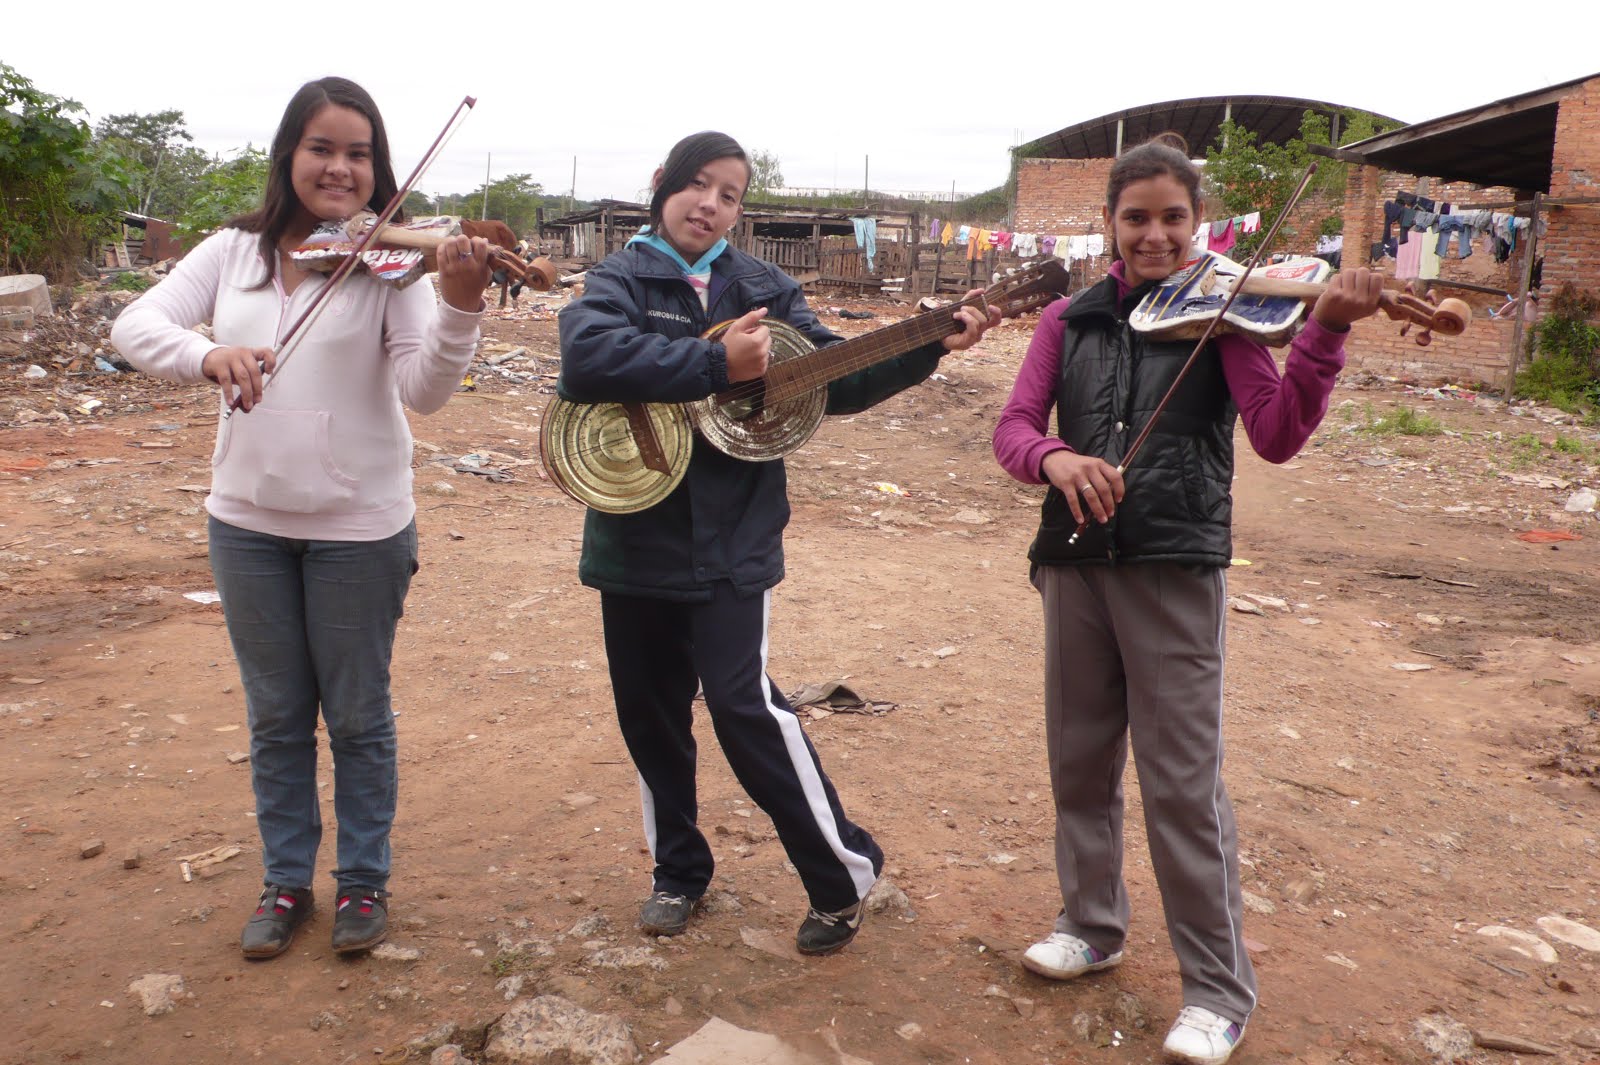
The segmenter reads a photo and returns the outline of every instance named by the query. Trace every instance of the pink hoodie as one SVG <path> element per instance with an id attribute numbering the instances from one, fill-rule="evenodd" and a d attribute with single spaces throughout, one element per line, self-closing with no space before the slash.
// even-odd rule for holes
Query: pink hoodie
<path id="1" fill-rule="evenodd" d="M 386 538 L 405 528 L 416 512 L 411 490 L 412 436 L 401 404 L 426 415 L 441 408 L 452 397 L 477 347 L 480 313 L 461 312 L 438 300 L 426 279 L 399 291 L 366 275 L 355 275 L 342 284 L 250 413 L 239 411 L 219 423 L 208 512 L 219 520 L 248 530 L 298 539 L 369 541 Z M 126 308 L 114 323 L 111 341 L 130 362 L 149 373 L 181 382 L 203 382 L 202 359 L 218 346 L 272 347 L 327 280 L 313 275 L 286 295 L 280 282 L 254 289 L 265 273 L 256 235 L 229 228 L 206 239 L 159 284 Z M 209 320 L 215 341 L 192 329 Z"/>

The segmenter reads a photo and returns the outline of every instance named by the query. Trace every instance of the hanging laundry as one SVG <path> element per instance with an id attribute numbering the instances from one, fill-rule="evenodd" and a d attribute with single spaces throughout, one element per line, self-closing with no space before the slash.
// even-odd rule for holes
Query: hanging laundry
<path id="1" fill-rule="evenodd" d="M 1436 249 L 1438 238 L 1437 229 L 1429 229 L 1423 232 L 1420 241 L 1414 240 L 1413 244 L 1420 243 L 1418 278 L 1424 280 L 1438 279 L 1440 267 L 1440 257 Z"/>
<path id="2" fill-rule="evenodd" d="M 1396 265 L 1394 275 L 1397 280 L 1407 280 L 1419 278 L 1422 241 L 1414 239 L 1399 243 L 1396 258 Z M 1401 236 L 1406 235 L 1403 230 Z"/>
<path id="3" fill-rule="evenodd" d="M 1012 238 L 1012 246 L 1014 251 L 1019 257 L 1027 258 L 1039 255 L 1039 249 L 1035 233 L 1015 233 Z"/>
<path id="4" fill-rule="evenodd" d="M 1260 212 L 1252 212 L 1240 217 L 1237 231 L 1241 234 L 1250 234 L 1259 231 L 1261 222 Z"/>
<path id="5" fill-rule="evenodd" d="M 1071 261 L 1087 258 L 1087 235 L 1074 235 L 1067 238 L 1069 251 L 1067 257 Z"/>
<path id="6" fill-rule="evenodd" d="M 1057 247 L 1057 237 L 1053 235 L 1042 235 L 1039 239 L 1039 246 L 1043 255 L 1054 255 Z"/>
<path id="7" fill-rule="evenodd" d="M 940 220 L 935 217 L 931 219 L 927 239 L 930 243 L 939 240 L 940 224 Z"/>
<path id="8" fill-rule="evenodd" d="M 1001 231 L 993 233 L 993 243 L 995 248 L 1002 250 L 1008 250 L 1012 247 L 1013 234 L 1009 232 Z"/>
<path id="9" fill-rule="evenodd" d="M 955 231 L 952 223 L 946 222 L 942 228 L 939 235 L 939 244 L 948 246 L 954 238 Z"/>
<path id="10" fill-rule="evenodd" d="M 875 271 L 874 263 L 876 247 L 876 220 L 872 217 L 854 217 L 850 219 L 854 225 L 855 237 L 858 246 L 864 250 L 867 269 L 870 274 Z"/>
<path id="11" fill-rule="evenodd" d="M 1092 234 L 1087 237 L 1086 246 L 1086 252 L 1089 257 L 1097 257 L 1104 254 L 1105 248 L 1104 234 Z"/>
<path id="12" fill-rule="evenodd" d="M 1208 250 L 1220 254 L 1225 253 L 1236 245 L 1236 239 L 1234 231 L 1233 218 L 1211 223 Z"/>
<path id="13" fill-rule="evenodd" d="M 968 245 L 971 233 L 971 228 L 967 225 L 961 225 L 958 229 L 956 235 L 956 243 L 963 246 Z"/>

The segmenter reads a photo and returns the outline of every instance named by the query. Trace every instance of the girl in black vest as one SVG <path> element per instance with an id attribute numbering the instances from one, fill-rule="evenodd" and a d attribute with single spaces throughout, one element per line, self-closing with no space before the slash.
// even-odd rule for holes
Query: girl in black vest
<path id="1" fill-rule="evenodd" d="M 1219 336 L 1199 357 L 1124 478 L 1116 468 L 1186 360 L 1193 342 L 1160 342 L 1129 330 L 1127 314 L 1147 290 L 1185 264 L 1201 217 L 1200 175 L 1178 140 L 1144 144 L 1119 158 L 1110 175 L 1104 221 L 1118 260 L 1100 283 L 1044 311 L 993 439 L 999 463 L 1021 482 L 1050 484 L 1029 558 L 1045 612 L 1047 737 L 1057 817 L 1056 856 L 1063 908 L 1050 935 L 1026 950 L 1023 966 L 1050 979 L 1068 979 L 1120 964 L 1130 909 L 1122 874 L 1123 775 L 1130 735 L 1138 747 L 1138 774 L 1151 857 L 1182 979 L 1184 1006 L 1163 1045 L 1168 1061 L 1220 1065 L 1230 1056 L 1256 1004 L 1256 983 L 1241 931 L 1242 908 L 1234 817 L 1220 774 L 1225 570 L 1230 562 L 1234 424 L 1242 415 L 1252 447 L 1269 461 L 1284 462 L 1298 451 L 1325 414 L 1350 323 L 1375 311 L 1382 279 L 1361 269 L 1337 275 L 1291 348 L 1282 376 L 1267 349 L 1243 336 Z M 1084 519 L 1091 525 L 1074 545 L 1071 534 Z M 1048 434 L 1053 409 L 1060 435 Z"/>
<path id="2" fill-rule="evenodd" d="M 683 480 L 664 500 L 636 513 L 587 512 L 579 578 L 599 591 L 610 677 L 622 733 L 640 777 L 647 838 L 654 861 L 653 891 L 641 907 L 640 926 L 651 935 L 682 933 L 713 876 L 713 854 L 697 824 L 693 701 L 699 687 L 713 728 L 741 785 L 768 815 L 809 896 L 810 907 L 797 932 L 797 949 L 809 955 L 829 954 L 850 943 L 863 917 L 863 901 L 882 870 L 882 852 L 869 833 L 850 821 L 788 702 L 767 674 L 770 591 L 783 577 L 782 533 L 789 517 L 783 461 L 742 462 L 697 439 Z M 560 312 L 562 397 L 582 402 L 688 402 L 764 377 L 772 344 L 766 318 L 785 321 L 820 346 L 841 340 L 816 319 L 792 277 L 732 247 L 726 237 L 740 217 L 751 168 L 741 147 L 724 133 L 704 132 L 680 140 L 654 175 L 650 227 L 586 274 L 585 294 Z M 946 351 L 969 348 L 998 317 L 963 308 L 962 331 L 829 384 L 827 413 L 858 412 L 928 377 Z M 702 339 L 710 324 L 733 320 L 720 341 Z"/>

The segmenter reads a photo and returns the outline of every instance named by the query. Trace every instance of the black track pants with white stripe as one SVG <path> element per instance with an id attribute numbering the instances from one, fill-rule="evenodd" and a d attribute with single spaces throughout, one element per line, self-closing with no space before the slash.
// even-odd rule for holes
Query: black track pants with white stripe
<path id="1" fill-rule="evenodd" d="M 767 675 L 767 637 L 771 592 L 740 598 L 729 584 L 719 584 L 711 602 L 686 603 L 602 593 L 602 613 L 610 673 L 621 731 L 640 776 L 645 831 L 655 863 L 654 889 L 697 898 L 705 892 L 714 871 L 712 851 L 697 825 L 696 744 L 691 730 L 693 698 L 702 686 L 712 726 L 739 783 L 771 820 L 807 891 L 812 906 L 825 911 L 844 910 L 866 896 L 883 865 L 882 851 L 869 834 L 848 820 L 792 708 Z"/>

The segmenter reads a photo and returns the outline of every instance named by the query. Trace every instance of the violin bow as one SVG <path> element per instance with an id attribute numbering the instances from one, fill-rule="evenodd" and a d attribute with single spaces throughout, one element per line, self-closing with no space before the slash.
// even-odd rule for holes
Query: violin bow
<path id="1" fill-rule="evenodd" d="M 1293 193 L 1273 221 L 1242 272 L 1234 282 L 1219 312 L 1211 319 L 1169 387 L 1116 469 L 1119 475 L 1125 473 L 1151 433 L 1161 415 L 1238 296 L 1242 293 L 1245 281 L 1254 270 L 1265 251 L 1272 243 L 1280 226 L 1303 195 L 1318 167 L 1318 162 L 1312 161 L 1308 165 Z M 1087 515 L 1078 525 L 1068 541 L 1069 546 L 1074 545 L 1090 525 Z"/>
<path id="2" fill-rule="evenodd" d="M 276 357 L 273 372 L 263 384 L 263 392 L 279 374 L 299 341 L 310 329 L 333 293 L 356 268 L 364 251 L 373 243 L 381 229 L 398 213 L 406 198 L 458 129 L 465 112 L 475 107 L 476 98 L 468 95 L 458 104 L 444 127 L 403 184 L 399 186 L 384 209 L 357 242 L 353 250 L 334 270 L 328 281 L 289 328 L 275 350 Z M 225 421 L 241 406 L 241 394 L 233 397 L 222 416 Z"/>

